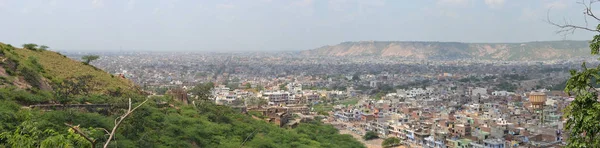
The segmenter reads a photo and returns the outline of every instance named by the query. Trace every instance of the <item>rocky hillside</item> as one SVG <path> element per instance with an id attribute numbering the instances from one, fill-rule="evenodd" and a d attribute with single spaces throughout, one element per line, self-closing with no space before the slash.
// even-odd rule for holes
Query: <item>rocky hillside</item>
<path id="1" fill-rule="evenodd" d="M 373 56 L 396 57 L 400 57 L 420 59 L 462 59 L 466 58 L 500 60 L 547 60 L 568 58 L 585 56 L 589 55 L 588 41 L 551 41 L 535 42 L 513 43 L 472 43 L 450 42 L 423 42 L 401 41 L 361 41 L 359 42 L 344 42 L 337 45 L 329 46 L 325 46 L 315 49 L 302 51 L 301 54 L 311 56 Z"/>

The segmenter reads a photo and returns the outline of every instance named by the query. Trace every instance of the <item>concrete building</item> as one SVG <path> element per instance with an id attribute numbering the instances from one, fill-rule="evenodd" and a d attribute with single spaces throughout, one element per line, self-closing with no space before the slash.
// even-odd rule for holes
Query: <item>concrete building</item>
<path id="1" fill-rule="evenodd" d="M 273 105 L 280 106 L 288 103 L 288 102 L 292 96 L 291 93 L 287 92 L 264 92 L 266 93 L 262 93 L 262 97 L 268 100 L 269 105 Z"/>

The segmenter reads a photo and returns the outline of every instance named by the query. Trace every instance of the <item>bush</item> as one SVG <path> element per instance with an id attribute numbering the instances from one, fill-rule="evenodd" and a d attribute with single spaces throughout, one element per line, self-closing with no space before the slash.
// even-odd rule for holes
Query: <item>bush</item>
<path id="1" fill-rule="evenodd" d="M 10 88 L 4 88 L 0 89 L 0 99 L 4 100 L 13 99 L 18 102 L 24 104 L 28 105 L 37 104 L 48 102 L 51 98 L 51 94 L 47 92 L 38 91 L 34 89 L 35 94 L 24 90 L 18 90 L 13 87 L 8 87 Z"/>
<path id="2" fill-rule="evenodd" d="M 319 116 L 320 115 L 329 116 L 329 113 L 325 111 L 318 111 Z"/>
<path id="3" fill-rule="evenodd" d="M 40 77 L 38 73 L 35 72 L 35 71 L 28 67 L 23 67 L 25 66 L 21 67 L 19 71 L 24 78 L 25 81 L 29 83 L 32 87 L 37 88 L 39 89 L 41 85 Z"/>
<path id="4" fill-rule="evenodd" d="M 376 133 L 372 131 L 368 131 L 368 133 L 367 131 L 363 137 L 364 140 L 370 140 L 374 139 L 379 138 L 377 133 Z"/>
<path id="5" fill-rule="evenodd" d="M 49 49 L 49 47 L 45 45 L 41 45 L 39 48 L 39 51 L 44 51 L 48 49 Z"/>
<path id="6" fill-rule="evenodd" d="M 395 137 L 389 137 L 391 138 L 386 138 L 382 143 L 382 147 L 387 148 L 388 148 L 400 145 L 400 139 L 399 139 Z"/>
<path id="7" fill-rule="evenodd" d="M 41 72 L 40 73 L 44 71 L 43 66 L 39 63 L 38 58 L 31 56 L 29 56 L 28 59 L 27 63 L 28 62 L 29 62 L 34 70 L 37 72 Z"/>
<path id="8" fill-rule="evenodd" d="M 29 43 L 27 44 L 23 44 L 23 48 L 35 51 L 37 51 L 37 47 L 38 45 L 37 44 Z"/>

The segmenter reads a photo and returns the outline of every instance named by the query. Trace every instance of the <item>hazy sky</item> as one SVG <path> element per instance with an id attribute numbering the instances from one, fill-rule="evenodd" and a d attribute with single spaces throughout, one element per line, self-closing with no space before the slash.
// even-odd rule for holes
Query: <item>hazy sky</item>
<path id="1" fill-rule="evenodd" d="M 183 51 L 247 51 L 300 50 L 311 49 L 326 45 L 332 45 L 345 41 L 378 40 L 411 41 L 507 42 L 560 40 L 564 37 L 555 34 L 556 28 L 544 22 L 548 9 L 553 19 L 560 22 L 565 18 L 573 23 L 585 25 L 583 19 L 582 6 L 577 4 L 575 0 L 288 0 L 220 0 L 216 1 L 200 0 L 0 0 L 0 42 L 18 45 L 28 42 L 43 44 L 59 50 L 119 50 L 122 46 L 122 50 Z M 593 34 L 581 31 L 566 38 L 572 40 L 590 40 Z"/>

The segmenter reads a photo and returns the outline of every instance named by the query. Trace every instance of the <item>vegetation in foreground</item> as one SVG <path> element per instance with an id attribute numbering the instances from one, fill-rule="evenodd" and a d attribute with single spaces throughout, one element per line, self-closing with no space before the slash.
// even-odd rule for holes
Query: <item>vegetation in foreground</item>
<path id="1" fill-rule="evenodd" d="M 600 147 L 600 103 L 598 100 L 598 89 L 597 85 L 600 84 L 600 65 L 589 67 L 584 62 L 580 71 L 576 70 L 570 70 L 571 78 L 567 82 L 564 90 L 567 94 L 576 96 L 574 100 L 565 108 L 563 116 L 567 120 L 564 127 L 568 134 L 567 145 L 566 147 Z M 547 22 L 561 29 L 556 33 L 572 33 L 576 30 L 584 30 L 596 33 L 590 42 L 589 48 L 591 55 L 596 56 L 600 53 L 600 24 L 596 24 L 596 28 L 587 28 L 587 26 L 579 26 L 566 23 L 567 24 L 557 24 L 548 19 Z M 591 6 L 600 1 L 592 0 L 584 0 L 578 3 L 584 6 L 584 17 L 594 20 L 598 23 L 600 23 L 600 18 L 596 17 Z"/>
<path id="2" fill-rule="evenodd" d="M 295 129 L 282 129 L 275 125 L 259 120 L 228 107 L 215 105 L 207 99 L 206 91 L 208 87 L 201 87 L 193 93 L 201 97 L 195 100 L 194 104 L 186 105 L 173 100 L 170 96 L 147 98 L 126 80 L 112 77 L 111 75 L 86 64 L 69 59 L 51 51 L 43 50 L 20 49 L 1 43 L 1 56 L 6 61 L 1 63 L 6 74 L 1 75 L 0 98 L 0 147 L 176 147 L 323 147 L 365 147 L 349 135 L 340 135 L 337 129 L 330 125 L 325 125 L 317 121 L 302 123 Z M 89 108 L 29 107 L 36 104 L 52 104 L 57 105 L 80 104 L 109 104 L 109 108 Z M 121 116 L 126 112 L 127 98 L 131 98 L 133 105 L 142 105 L 126 118 Z M 122 123 L 115 128 L 114 138 L 108 143 L 116 120 L 123 117 Z M 147 99 L 145 104 L 139 103 Z"/>

